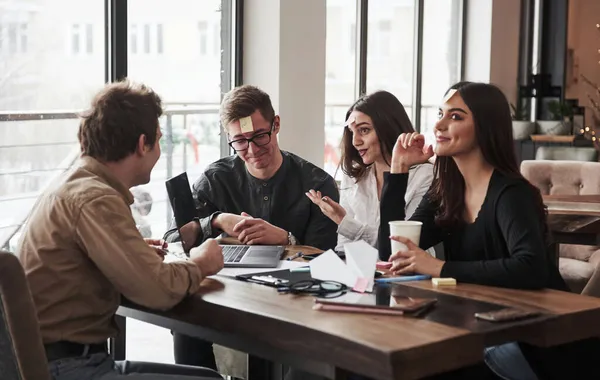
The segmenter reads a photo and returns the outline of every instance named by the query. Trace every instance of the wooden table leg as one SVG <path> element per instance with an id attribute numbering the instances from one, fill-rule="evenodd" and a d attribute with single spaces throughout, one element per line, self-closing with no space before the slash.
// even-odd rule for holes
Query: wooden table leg
<path id="1" fill-rule="evenodd" d="M 279 364 L 274 363 L 268 360 L 257 357 L 252 355 L 248 355 L 248 359 L 247 380 L 283 380 L 283 366 Z"/>
<path id="2" fill-rule="evenodd" d="M 119 330 L 119 334 L 114 338 L 110 338 L 110 353 L 111 357 L 115 360 L 125 360 L 126 356 L 126 318 L 121 316 L 116 316 L 115 320 Z"/>

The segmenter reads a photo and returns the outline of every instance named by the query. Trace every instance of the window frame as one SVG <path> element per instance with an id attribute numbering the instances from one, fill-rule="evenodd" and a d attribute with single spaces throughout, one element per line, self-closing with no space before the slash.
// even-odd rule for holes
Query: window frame
<path id="1" fill-rule="evenodd" d="M 425 1 L 436 1 L 434 0 L 413 0 L 415 12 L 414 49 L 413 81 L 412 86 L 413 99 L 411 109 L 413 125 L 417 131 L 421 131 L 422 91 L 423 40 L 424 18 Z M 356 45 L 356 70 L 357 76 L 355 84 L 357 98 L 366 94 L 367 84 L 367 54 L 369 41 L 368 34 L 368 18 L 369 0 L 356 0 L 355 5 L 357 8 L 357 20 L 355 25 Z M 466 0 L 459 0 L 459 23 L 460 35 L 458 39 L 458 76 L 459 80 L 463 80 L 464 74 L 464 60 Z M 382 55 L 382 59 L 387 58 Z"/>

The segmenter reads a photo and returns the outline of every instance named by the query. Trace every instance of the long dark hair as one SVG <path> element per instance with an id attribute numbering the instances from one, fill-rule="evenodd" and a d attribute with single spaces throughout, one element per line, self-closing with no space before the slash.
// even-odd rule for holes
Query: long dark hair
<path id="1" fill-rule="evenodd" d="M 514 149 L 511 114 L 508 100 L 499 88 L 491 84 L 467 82 L 459 82 L 448 89 L 447 93 L 451 90 L 457 90 L 464 102 L 472 112 L 475 132 L 475 137 L 484 159 L 496 170 L 506 177 L 522 180 L 528 184 L 531 188 L 540 211 L 540 220 L 546 225 L 546 209 L 540 191 L 523 177 L 519 169 Z M 464 203 L 465 185 L 464 179 L 452 157 L 437 157 L 434 168 L 435 176 L 429 195 L 439 206 L 436 222 L 440 225 L 448 226 L 464 224 L 465 201 Z"/>
<path id="2" fill-rule="evenodd" d="M 373 127 L 377 135 L 381 149 L 381 153 L 385 161 L 389 166 L 388 157 L 391 157 L 394 145 L 400 134 L 415 132 L 412 124 L 401 102 L 392 94 L 386 91 L 378 91 L 371 94 L 362 96 L 348 109 L 345 120 L 347 120 L 352 112 L 356 110 L 363 113 L 371 118 Z M 358 182 L 366 173 L 369 166 L 364 164 L 357 150 L 352 143 L 352 132 L 347 128 L 345 128 L 341 142 L 341 168 L 344 173 Z"/>

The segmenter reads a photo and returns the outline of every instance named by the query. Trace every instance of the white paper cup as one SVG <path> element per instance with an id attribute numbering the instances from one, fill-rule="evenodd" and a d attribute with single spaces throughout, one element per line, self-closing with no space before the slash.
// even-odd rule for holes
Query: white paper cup
<path id="1" fill-rule="evenodd" d="M 419 246 L 422 222 L 414 221 L 389 221 L 390 231 L 390 236 L 399 236 L 407 238 Z M 408 249 L 406 245 L 391 239 L 391 253 L 393 254 L 399 251 L 407 251 Z"/>

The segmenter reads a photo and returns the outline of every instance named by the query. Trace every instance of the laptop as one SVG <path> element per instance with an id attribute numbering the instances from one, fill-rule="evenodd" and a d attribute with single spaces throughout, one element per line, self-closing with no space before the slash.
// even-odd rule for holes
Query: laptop
<path id="1" fill-rule="evenodd" d="M 247 245 L 221 245 L 223 251 L 225 267 L 273 268 L 277 267 L 281 257 L 286 247 L 280 246 L 256 245 L 249 246 Z M 165 183 L 170 203 L 174 214 L 176 225 L 178 230 L 196 217 L 196 210 L 187 173 L 184 172 L 174 177 L 169 179 Z M 174 246 L 183 251 L 183 246 L 179 244 Z M 189 251 L 184 253 L 189 257 Z M 172 251 L 170 244 L 169 251 Z"/>

